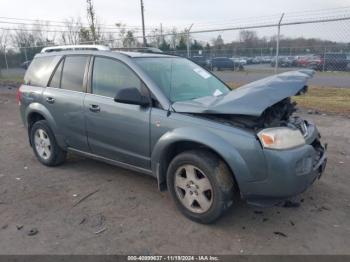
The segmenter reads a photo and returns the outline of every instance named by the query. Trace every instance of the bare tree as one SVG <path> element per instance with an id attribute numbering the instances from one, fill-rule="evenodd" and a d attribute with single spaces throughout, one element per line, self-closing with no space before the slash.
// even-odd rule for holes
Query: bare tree
<path id="1" fill-rule="evenodd" d="M 251 47 L 256 46 L 259 41 L 259 39 L 257 35 L 256 31 L 248 30 L 241 30 L 239 34 L 239 38 L 240 42 L 244 43 L 247 48 Z"/>
<path id="2" fill-rule="evenodd" d="M 81 29 L 83 28 L 80 18 L 75 19 L 73 18 L 69 18 L 71 19 L 67 19 L 64 23 L 66 27 L 66 28 L 65 32 L 62 32 L 60 41 L 61 40 L 65 45 L 71 44 L 69 45 L 75 45 L 79 44 L 81 39 L 80 38 Z"/>
<path id="3" fill-rule="evenodd" d="M 8 31 L 6 30 L 2 30 L 0 33 L 0 52 L 3 52 L 5 49 L 8 42 Z"/>
<path id="4" fill-rule="evenodd" d="M 37 52 L 38 53 L 45 46 L 54 45 L 53 40 L 49 39 L 48 35 L 42 32 L 42 29 L 40 25 L 36 25 L 32 31 L 24 26 L 17 29 L 14 34 L 11 35 L 13 45 L 17 47 L 22 55 L 24 61 L 31 60 Z"/>
<path id="5" fill-rule="evenodd" d="M 7 43 L 8 43 L 8 31 L 6 30 L 2 30 L 0 33 L 0 56 L 5 55 Z M 0 65 L 0 77 L 1 75 L 1 63 Z"/>
<path id="6" fill-rule="evenodd" d="M 148 36 L 151 40 L 147 42 L 152 46 L 156 46 L 155 47 L 159 48 L 159 47 L 161 43 L 162 36 L 160 34 L 160 29 L 159 31 L 156 27 L 154 30 L 153 28 Z"/>
<path id="7" fill-rule="evenodd" d="M 94 8 L 92 0 L 86 0 L 87 4 L 87 19 L 89 24 L 89 28 L 91 33 L 91 40 L 94 41 L 94 42 L 99 40 L 101 35 L 100 32 L 100 27 L 98 26 L 95 9 Z"/>
<path id="8" fill-rule="evenodd" d="M 224 42 L 221 35 L 218 35 L 217 38 L 212 39 L 212 43 L 213 45 L 216 49 L 220 49 L 224 46 Z"/>
<path id="9" fill-rule="evenodd" d="M 119 36 L 122 47 L 131 48 L 129 47 L 134 47 L 138 45 L 138 42 L 134 35 L 135 34 L 134 30 L 127 30 L 126 28 L 126 24 L 118 23 L 116 25 L 119 29 Z"/>
<path id="10" fill-rule="evenodd" d="M 171 33 L 170 47 L 174 50 L 176 49 L 177 43 L 178 41 L 176 40 L 178 40 L 177 37 L 177 30 L 175 27 L 171 30 L 170 35 Z"/>

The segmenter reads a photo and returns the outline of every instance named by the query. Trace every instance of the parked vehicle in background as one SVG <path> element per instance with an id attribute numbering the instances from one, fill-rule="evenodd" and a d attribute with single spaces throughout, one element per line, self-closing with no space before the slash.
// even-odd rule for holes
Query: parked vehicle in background
<path id="1" fill-rule="evenodd" d="M 247 65 L 249 65 L 253 64 L 253 62 L 254 58 L 252 57 L 243 57 L 241 58 L 245 60 Z"/>
<path id="2" fill-rule="evenodd" d="M 247 65 L 247 61 L 245 59 L 238 57 L 231 57 L 233 58 L 229 58 L 236 64 L 234 65 L 243 65 L 241 66 Z"/>
<path id="3" fill-rule="evenodd" d="M 311 60 L 310 58 L 309 63 L 308 63 L 307 67 L 313 69 L 321 71 L 345 71 L 348 69 L 348 65 L 349 63 L 347 59 L 347 55 L 343 53 L 325 53 L 324 55 L 320 55 Z"/>
<path id="4" fill-rule="evenodd" d="M 203 56 L 194 56 L 190 59 L 194 62 L 199 65 L 203 67 L 208 67 L 208 63 L 207 59 Z"/>
<path id="5" fill-rule="evenodd" d="M 248 60 L 246 58 L 242 57 L 238 59 L 238 63 L 242 65 L 247 65 L 248 64 Z"/>
<path id="6" fill-rule="evenodd" d="M 176 205 L 185 216 L 197 222 L 208 223 L 215 221 L 231 206 L 235 206 L 239 197 L 254 205 L 270 206 L 304 192 L 324 171 L 327 159 L 326 147 L 321 144 L 321 137 L 315 125 L 295 115 L 295 104 L 290 97 L 307 92 L 307 80 L 314 74 L 312 70 L 303 70 L 272 76 L 233 90 L 211 73 L 187 59 L 170 55 L 129 52 L 91 51 L 44 52 L 36 55 L 25 76 L 23 85 L 18 89 L 17 98 L 21 116 L 29 137 L 30 144 L 37 159 L 46 166 L 56 166 L 65 162 L 67 151 L 150 175 L 157 179 L 159 190 L 168 189 Z M 233 61 L 228 58 L 212 59 L 221 68 L 232 67 Z"/>
<path id="7" fill-rule="evenodd" d="M 235 70 L 235 62 L 230 59 L 226 57 L 215 57 L 217 58 L 213 58 L 209 61 L 209 65 L 208 65 L 210 70 L 213 71 L 227 69 Z"/>
<path id="8" fill-rule="evenodd" d="M 252 61 L 253 64 L 261 64 L 263 60 L 262 57 L 258 56 L 256 57 L 254 57 Z"/>
<path id="9" fill-rule="evenodd" d="M 297 61 L 295 57 L 293 56 L 280 56 L 278 59 L 278 66 L 281 67 L 286 67 L 284 68 L 291 67 L 295 67 L 297 65 Z M 274 58 L 271 62 L 271 66 L 274 67 L 276 64 L 276 58 Z"/>
<path id="10" fill-rule="evenodd" d="M 262 59 L 262 63 L 267 64 L 271 63 L 271 62 L 273 58 L 269 56 L 264 56 Z"/>
<path id="11" fill-rule="evenodd" d="M 20 67 L 24 69 L 28 69 L 29 65 L 31 64 L 32 60 L 28 60 L 30 61 L 26 61 L 21 64 Z"/>
<path id="12" fill-rule="evenodd" d="M 308 67 L 308 66 L 310 62 L 310 60 L 314 60 L 315 58 L 319 58 L 313 55 L 300 55 L 302 56 L 297 56 L 297 62 L 296 62 L 298 67 Z"/>

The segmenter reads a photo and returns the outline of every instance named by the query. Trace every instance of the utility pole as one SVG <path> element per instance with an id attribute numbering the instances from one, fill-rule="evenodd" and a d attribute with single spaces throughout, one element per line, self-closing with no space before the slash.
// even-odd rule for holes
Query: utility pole
<path id="1" fill-rule="evenodd" d="M 160 37 L 161 35 L 160 39 L 160 43 L 162 44 L 164 40 L 163 35 L 163 27 L 161 22 L 160 24 Z"/>
<path id="2" fill-rule="evenodd" d="M 189 59 L 190 55 L 190 31 L 194 24 L 191 24 L 191 25 L 187 31 L 187 56 Z"/>
<path id="3" fill-rule="evenodd" d="M 141 9 L 142 23 L 143 39 L 143 46 L 145 47 L 147 46 L 147 42 L 145 34 L 145 30 L 144 15 L 144 7 L 143 0 L 140 0 L 141 5 Z"/>
<path id="4" fill-rule="evenodd" d="M 6 66 L 7 72 L 9 70 L 7 58 L 6 51 L 6 44 L 4 47 L 4 54 Z"/>
<path id="5" fill-rule="evenodd" d="M 275 69 L 275 74 L 277 73 L 279 64 L 278 65 L 279 61 L 279 52 L 280 36 L 280 31 L 282 20 L 284 16 L 284 13 L 282 13 L 282 15 L 279 21 L 278 26 L 277 42 L 276 45 L 276 52 Z"/>

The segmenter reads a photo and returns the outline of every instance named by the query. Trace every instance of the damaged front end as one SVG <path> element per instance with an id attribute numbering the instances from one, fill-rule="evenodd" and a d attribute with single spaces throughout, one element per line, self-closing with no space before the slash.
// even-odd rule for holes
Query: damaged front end
<path id="1" fill-rule="evenodd" d="M 298 70 L 300 71 L 288 72 L 262 79 L 241 87 L 224 96 L 216 97 L 205 97 L 188 101 L 175 102 L 172 106 L 175 111 L 179 112 L 192 114 L 225 124 L 247 129 L 254 130 L 256 133 L 263 129 L 278 127 L 288 127 L 300 130 L 304 137 L 308 131 L 308 122 L 298 117 L 293 115 L 296 110 L 296 103 L 292 101 L 291 97 L 301 95 L 307 93 L 307 80 L 313 76 L 314 71 L 310 70 Z"/>
<path id="2" fill-rule="evenodd" d="M 312 182 L 318 177 L 319 178 L 325 169 L 327 158 L 326 154 L 327 144 L 322 145 L 321 140 L 321 136 L 314 124 L 296 115 L 297 105 L 290 97 L 288 97 L 265 109 L 260 116 L 255 116 L 235 114 L 200 114 L 201 117 L 227 125 L 250 130 L 257 134 L 257 137 L 261 140 L 259 134 L 264 132 L 266 130 L 276 130 L 284 128 L 287 130 L 298 130 L 302 137 L 301 143 L 297 143 L 294 145 L 308 145 L 312 146 L 314 153 L 301 160 L 298 160 L 296 164 L 296 174 L 301 175 L 299 174 L 316 173 Z M 301 95 L 307 93 L 307 85 L 296 94 L 297 95 Z M 280 148 L 266 147 L 266 149 L 289 149 L 295 146 L 285 147 L 287 148 Z M 265 147 L 263 141 L 261 141 L 262 146 Z M 291 134 L 288 136 L 289 140 L 292 136 Z"/>
<path id="3" fill-rule="evenodd" d="M 238 127 L 250 129 L 257 131 L 264 128 L 273 127 L 289 126 L 295 124 L 299 126 L 302 124 L 302 120 L 298 117 L 291 117 L 296 110 L 296 103 L 291 101 L 291 98 L 286 98 L 272 106 L 267 108 L 260 116 L 256 116 L 233 114 L 201 114 L 200 116 L 216 121 L 226 124 Z"/>
<path id="4" fill-rule="evenodd" d="M 226 125 L 243 129 L 256 134 L 256 138 L 260 143 L 264 153 L 266 164 L 266 175 L 265 179 L 247 183 L 243 185 L 244 196 L 250 203 L 263 205 L 262 199 L 268 199 L 267 203 L 289 198 L 305 191 L 324 171 L 327 162 L 326 145 L 322 145 L 319 132 L 314 124 L 295 115 L 297 104 L 290 98 L 307 92 L 307 80 L 313 75 L 313 71 L 303 70 L 304 71 L 289 72 L 257 81 L 237 89 L 222 97 L 207 97 L 173 104 L 174 111 L 190 114 Z"/>

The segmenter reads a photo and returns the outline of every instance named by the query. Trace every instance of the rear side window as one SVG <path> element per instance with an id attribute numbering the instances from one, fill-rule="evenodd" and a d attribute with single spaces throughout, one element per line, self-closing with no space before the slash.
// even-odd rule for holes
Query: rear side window
<path id="1" fill-rule="evenodd" d="M 53 70 L 57 64 L 60 57 L 54 56 L 45 56 L 41 57 L 38 57 L 33 60 L 28 69 L 24 78 L 24 83 L 27 85 L 37 86 L 42 87 L 46 87 Z"/>
<path id="2" fill-rule="evenodd" d="M 141 90 L 142 82 L 132 70 L 122 63 L 115 60 L 110 59 L 106 58 L 96 57 L 94 63 L 93 75 L 92 86 L 92 93 L 103 96 L 114 98 L 119 89 L 133 87 L 137 88 Z"/>
<path id="3" fill-rule="evenodd" d="M 84 91 L 83 84 L 84 76 L 87 63 L 90 57 L 86 56 L 67 56 L 65 59 L 62 73 L 61 88 L 64 89 L 75 91 L 82 92 Z"/>

